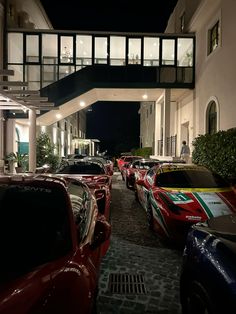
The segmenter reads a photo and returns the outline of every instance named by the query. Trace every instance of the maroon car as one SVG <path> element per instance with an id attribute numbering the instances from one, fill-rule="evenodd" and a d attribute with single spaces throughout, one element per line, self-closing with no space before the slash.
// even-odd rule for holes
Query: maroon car
<path id="1" fill-rule="evenodd" d="M 87 186 L 78 180 L 72 178 L 65 181 L 53 176 L 0 176 L 0 243 L 1 247 L 0 274 L 1 287 L 0 292 L 0 313 L 9 314 L 33 314 L 40 313 L 75 314 L 79 312 L 85 314 L 94 313 L 99 271 L 103 244 L 109 238 L 111 229 L 104 216 L 99 213 L 95 197 Z"/>

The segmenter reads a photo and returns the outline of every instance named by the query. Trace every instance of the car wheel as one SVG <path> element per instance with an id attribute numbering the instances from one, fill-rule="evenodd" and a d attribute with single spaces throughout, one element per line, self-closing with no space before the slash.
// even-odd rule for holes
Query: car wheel
<path id="1" fill-rule="evenodd" d="M 182 293 L 181 297 L 182 309 L 182 313 L 185 314 L 217 314 L 218 312 L 214 307 L 212 303 L 211 299 L 207 291 L 201 283 L 196 280 L 192 280 L 187 286 Z"/>
<path id="2" fill-rule="evenodd" d="M 147 214 L 147 218 L 148 226 L 150 230 L 153 230 L 153 214 L 152 209 L 150 203 L 148 203 Z"/>

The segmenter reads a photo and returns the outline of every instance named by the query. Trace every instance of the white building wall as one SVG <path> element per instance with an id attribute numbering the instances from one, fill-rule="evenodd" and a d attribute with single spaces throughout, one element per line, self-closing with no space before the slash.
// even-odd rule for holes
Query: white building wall
<path id="1" fill-rule="evenodd" d="M 140 146 L 145 147 L 152 147 L 154 150 L 154 142 L 155 122 L 155 103 L 153 102 L 141 102 L 140 107 L 139 114 L 140 112 Z"/>
<path id="2" fill-rule="evenodd" d="M 181 143 L 187 134 L 189 140 L 189 144 L 192 152 L 191 143 L 197 135 L 206 133 L 206 113 L 207 105 L 213 100 L 217 103 L 218 126 L 218 130 L 226 130 L 236 126 L 236 110 L 235 101 L 236 97 L 235 78 L 236 60 L 235 56 L 236 52 L 236 44 L 235 37 L 236 21 L 235 17 L 236 7 L 236 1 L 232 0 L 179 0 L 168 22 L 165 33 L 180 33 L 180 18 L 185 12 L 185 31 L 196 34 L 196 62 L 195 89 L 187 91 L 181 98 L 177 99 L 176 108 L 175 126 L 172 125 L 174 112 L 171 105 L 171 134 L 176 130 L 177 136 L 177 143 Z M 208 32 L 218 20 L 220 21 L 221 38 L 219 47 L 208 56 L 207 54 L 208 44 Z M 180 147 L 177 147 L 177 154 L 178 156 Z M 188 125 L 188 135 L 185 129 Z"/>
<path id="3" fill-rule="evenodd" d="M 218 130 L 225 130 L 236 126 L 236 108 L 235 103 L 236 95 L 235 80 L 236 58 L 235 59 L 236 47 L 235 37 L 236 21 L 234 13 L 236 10 L 236 2 L 232 0 L 223 0 L 215 9 L 208 20 L 202 25 L 196 26 L 197 36 L 197 55 L 196 78 L 196 93 L 197 99 L 199 128 L 198 133 L 205 133 L 206 129 L 206 108 L 211 99 L 214 98 L 218 101 L 219 107 L 219 121 Z M 207 34 L 209 29 L 215 24 L 217 20 L 220 20 L 221 32 L 221 43 L 214 52 L 207 56 Z"/>

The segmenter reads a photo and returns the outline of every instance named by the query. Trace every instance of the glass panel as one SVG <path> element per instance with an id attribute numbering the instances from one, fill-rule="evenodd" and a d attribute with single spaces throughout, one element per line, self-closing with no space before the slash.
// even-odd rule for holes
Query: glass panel
<path id="1" fill-rule="evenodd" d="M 32 86 L 32 89 L 40 89 L 40 66 L 38 65 L 27 65 L 29 66 L 25 66 L 26 74 L 25 72 L 26 78 L 26 80 L 29 84 L 30 90 Z"/>
<path id="2" fill-rule="evenodd" d="M 128 47 L 128 63 L 131 64 L 141 64 L 141 39 L 137 38 L 129 38 Z"/>
<path id="3" fill-rule="evenodd" d="M 42 74 L 42 81 L 43 87 L 44 87 L 56 81 L 57 79 L 57 66 L 55 65 L 45 65 L 41 68 L 43 69 Z"/>
<path id="4" fill-rule="evenodd" d="M 26 35 L 26 62 L 39 62 L 39 36 L 37 35 Z"/>
<path id="5" fill-rule="evenodd" d="M 23 34 L 15 33 L 9 33 L 8 36 L 8 63 L 23 63 Z"/>
<path id="6" fill-rule="evenodd" d="M 59 69 L 59 79 L 60 79 L 67 76 L 68 75 L 74 72 L 75 70 L 74 71 L 74 66 L 60 66 Z"/>
<path id="7" fill-rule="evenodd" d="M 83 68 L 83 65 L 91 65 L 92 63 L 92 36 L 82 35 L 77 35 L 76 38 L 76 64 L 81 65 Z"/>
<path id="8" fill-rule="evenodd" d="M 193 64 L 193 39 L 191 38 L 178 38 L 177 58 L 177 65 L 180 66 L 192 66 Z"/>
<path id="9" fill-rule="evenodd" d="M 43 34 L 42 37 L 42 63 L 47 64 L 56 64 L 58 61 L 58 36 L 54 34 Z"/>
<path id="10" fill-rule="evenodd" d="M 159 64 L 159 38 L 151 37 L 145 37 L 144 40 L 144 65 L 147 66 L 158 66 Z"/>
<path id="11" fill-rule="evenodd" d="M 73 37 L 71 36 L 61 36 L 60 39 L 60 62 L 63 63 L 73 63 Z"/>
<path id="12" fill-rule="evenodd" d="M 9 64 L 8 69 L 13 70 L 14 70 L 14 76 L 8 76 L 8 80 L 11 81 L 23 81 L 23 65 L 10 65 Z"/>
<path id="13" fill-rule="evenodd" d="M 98 64 L 107 64 L 107 37 L 96 37 L 95 40 L 95 58 L 94 62 Z"/>
<path id="14" fill-rule="evenodd" d="M 162 65 L 174 65 L 175 47 L 175 40 L 173 39 L 163 39 L 162 42 Z"/>
<path id="15" fill-rule="evenodd" d="M 111 36 L 110 39 L 110 64 L 113 65 L 125 65 L 125 57 L 126 59 L 125 52 L 125 47 L 126 39 L 125 37 Z"/>

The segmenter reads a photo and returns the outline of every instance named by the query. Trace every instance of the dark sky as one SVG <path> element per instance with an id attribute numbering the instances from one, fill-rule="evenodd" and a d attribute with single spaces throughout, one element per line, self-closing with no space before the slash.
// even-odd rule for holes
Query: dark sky
<path id="1" fill-rule="evenodd" d="M 149 0 L 143 1 L 122 0 L 117 2 L 111 0 L 94 2 L 73 0 L 62 1 L 54 0 L 40 0 L 54 28 L 60 30 L 77 30 L 100 31 L 110 32 L 111 31 L 119 32 L 158 33 L 164 32 L 168 19 L 176 4 L 177 0 L 158 0 L 153 2 Z M 117 154 L 123 151 L 130 151 L 130 149 L 139 147 L 140 124 L 138 111 L 139 107 L 139 103 L 98 102 L 92 106 L 92 111 L 87 113 L 87 138 L 96 138 L 101 141 L 100 148 L 103 150 L 107 149 L 109 154 Z"/>
<path id="2" fill-rule="evenodd" d="M 55 29 L 79 30 L 110 31 L 133 32 L 143 32 L 162 33 L 165 29 L 167 21 L 177 1 L 178 0 L 160 0 L 154 1 L 146 0 L 142 2 L 131 0 L 121 0 L 116 2 L 111 0 L 93 2 L 84 0 L 83 1 L 73 0 L 62 1 L 54 0 L 41 0 L 45 10 L 52 24 Z"/>

